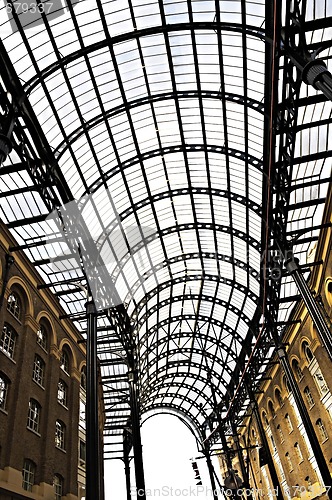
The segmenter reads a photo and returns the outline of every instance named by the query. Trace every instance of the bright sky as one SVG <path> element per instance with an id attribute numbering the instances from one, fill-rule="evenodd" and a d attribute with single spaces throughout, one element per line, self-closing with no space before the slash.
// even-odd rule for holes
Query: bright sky
<path id="1" fill-rule="evenodd" d="M 202 486 L 196 488 L 195 477 L 190 458 L 201 456 L 197 449 L 195 438 L 184 424 L 178 418 L 168 415 L 158 415 L 147 420 L 143 425 L 141 431 L 142 437 L 145 480 L 148 500 L 167 498 L 173 500 L 196 498 L 200 500 L 213 499 L 211 486 L 205 459 L 196 459 L 202 480 Z M 123 462 L 119 460 L 114 460 L 105 462 L 105 500 L 126 500 L 126 494 Z M 216 456 L 212 462 L 221 483 L 221 479 Z M 134 471 L 133 460 L 131 464 L 132 475 Z M 136 495 L 132 494 L 132 500 L 137 499 Z M 132 484 L 136 485 L 132 476 Z"/>

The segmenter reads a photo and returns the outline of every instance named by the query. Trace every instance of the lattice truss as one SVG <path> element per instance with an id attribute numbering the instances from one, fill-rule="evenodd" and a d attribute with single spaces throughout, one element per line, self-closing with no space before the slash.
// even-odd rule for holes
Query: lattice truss
<path id="1" fill-rule="evenodd" d="M 255 387 L 274 349 L 266 334 L 251 357 L 265 295 L 262 290 L 270 283 L 262 264 L 270 245 L 265 243 L 268 198 L 267 137 L 272 124 L 276 172 L 286 148 L 291 156 L 284 223 L 287 238 L 296 240 L 294 250 L 303 264 L 313 256 L 331 169 L 331 105 L 320 91 L 299 82 L 300 75 L 289 62 L 282 36 L 297 43 L 296 30 L 301 33 L 309 49 L 331 67 L 332 3 L 328 0 L 312 0 L 305 2 L 278 1 L 275 13 L 261 0 L 158 0 L 95 0 L 39 2 L 26 13 L 21 4 L 1 0 L 0 16 L 1 52 L 1 134 L 10 135 L 13 148 L 0 170 L 1 217 L 14 234 L 20 249 L 24 249 L 42 277 L 40 287 L 49 287 L 60 300 L 65 317 L 70 317 L 85 336 L 86 276 L 92 269 L 81 269 L 88 238 L 102 280 L 116 292 L 99 296 L 98 345 L 104 391 L 106 448 L 117 456 L 122 453 L 121 436 L 129 421 L 127 349 L 131 344 L 139 374 L 139 398 L 141 415 L 167 411 L 175 413 L 198 432 L 220 405 L 238 395 L 237 418 L 244 414 L 248 400 L 244 392 L 236 389 L 249 357 Z M 54 219 L 58 209 L 66 205 L 67 214 L 79 213 L 85 235 L 76 234 L 69 240 Z M 286 321 L 297 296 L 290 277 L 283 273 L 278 308 L 280 322 Z M 116 314 L 118 304 L 124 304 L 132 330 L 123 332 Z M 279 188 L 272 175 L 271 208 L 278 206 Z M 290 13 L 302 12 L 297 24 Z M 274 76 L 275 94 L 268 91 Z"/>

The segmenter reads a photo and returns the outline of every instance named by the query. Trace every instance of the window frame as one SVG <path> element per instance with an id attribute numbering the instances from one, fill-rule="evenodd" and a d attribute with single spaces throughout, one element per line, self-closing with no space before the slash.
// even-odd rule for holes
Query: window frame
<path id="1" fill-rule="evenodd" d="M 61 379 L 59 379 L 57 389 L 57 399 L 58 403 L 62 405 L 63 407 L 68 408 L 68 385 Z M 62 398 L 59 397 L 60 387 L 61 384 L 63 387 L 63 389 L 64 397 Z"/>
<path id="2" fill-rule="evenodd" d="M 61 353 L 60 362 L 60 366 L 61 370 L 69 376 L 70 376 L 70 359 L 68 354 L 64 349 Z"/>
<path id="3" fill-rule="evenodd" d="M 321 439 L 321 442 L 324 442 L 329 439 L 329 437 L 325 426 L 321 418 L 320 418 L 316 420 L 316 425 L 318 428 Z"/>
<path id="4" fill-rule="evenodd" d="M 9 323 L 5 322 L 2 330 L 0 342 L 0 351 L 2 352 L 11 359 L 14 360 L 15 349 L 16 347 L 18 335 L 16 331 Z"/>
<path id="5" fill-rule="evenodd" d="M 9 313 L 19 321 L 21 321 L 22 309 L 22 301 L 20 297 L 15 291 L 11 291 L 7 299 L 7 306 L 6 308 Z M 15 300 L 10 300 L 11 297 L 15 298 L 13 299 Z M 16 306 L 12 306 L 12 304 L 15 304 L 16 302 Z"/>
<path id="6" fill-rule="evenodd" d="M 39 385 L 40 387 L 44 388 L 45 374 L 46 365 L 44 360 L 37 354 L 35 354 L 33 370 L 33 376 L 32 374 L 33 381 Z"/>
<path id="7" fill-rule="evenodd" d="M 40 323 L 39 330 L 37 330 L 37 344 L 46 352 L 47 352 L 48 342 L 48 338 L 47 331 L 44 325 Z"/>
<path id="8" fill-rule="evenodd" d="M 66 431 L 66 427 L 64 423 L 60 420 L 56 420 L 55 439 L 55 447 L 63 451 L 66 451 L 65 445 Z"/>
<path id="9" fill-rule="evenodd" d="M 32 460 L 28 459 L 24 459 L 24 461 L 22 471 L 22 487 L 25 491 L 32 492 L 32 488 L 35 483 L 34 482 L 36 471 L 36 466 L 34 462 Z"/>
<path id="10" fill-rule="evenodd" d="M 64 484 L 64 480 L 62 476 L 59 474 L 54 474 L 53 479 L 53 485 L 55 497 L 54 496 L 55 500 L 61 500 L 61 499 L 63 495 Z M 56 481 L 58 480 L 59 482 Z"/>
<path id="11" fill-rule="evenodd" d="M 6 410 L 6 406 L 8 394 L 9 385 L 9 381 L 8 377 L 1 372 L 0 373 L 0 409 L 4 411 Z M 1 386 L 2 384 L 3 382 L 3 386 Z"/>
<path id="12" fill-rule="evenodd" d="M 28 413 L 27 428 L 32 431 L 39 435 L 40 435 L 40 428 L 41 406 L 38 401 L 32 398 L 29 401 L 29 408 Z"/>

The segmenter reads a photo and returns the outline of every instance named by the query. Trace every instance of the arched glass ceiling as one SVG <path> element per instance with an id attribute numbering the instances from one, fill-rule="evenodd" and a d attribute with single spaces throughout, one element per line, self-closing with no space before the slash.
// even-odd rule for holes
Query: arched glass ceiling
<path id="1" fill-rule="evenodd" d="M 46 138 L 48 155 L 55 159 L 55 198 L 65 203 L 59 184 L 82 217 L 118 294 L 119 302 L 124 303 L 134 329 L 139 368 L 141 411 L 168 408 L 186 413 L 198 428 L 213 411 L 214 396 L 218 403 L 226 393 L 238 363 L 251 348 L 250 324 L 258 307 L 261 284 L 261 237 L 266 209 L 263 186 L 266 169 L 263 144 L 267 134 L 265 117 L 271 112 L 266 97 L 267 50 L 265 0 L 213 0 L 200 1 L 88 0 L 68 2 L 67 7 L 40 2 L 42 14 L 20 12 L 10 0 L 0 10 L 2 42 L 36 117 L 22 116 L 16 132 L 16 143 L 25 142 L 32 158 L 43 157 L 35 136 Z M 50 173 L 46 168 L 38 179 L 23 165 L 18 145 L 6 161 L 0 178 L 2 197 L 1 215 L 53 291 L 58 295 L 66 311 L 84 333 L 85 278 L 71 250 L 67 247 L 57 226 L 48 217 L 50 203 L 41 185 Z M 300 95 L 292 190 L 288 220 L 290 233 L 320 222 L 319 203 L 307 201 L 325 198 L 326 183 L 306 187 L 301 185 L 330 177 L 330 163 L 325 152 L 331 148 L 330 119 L 332 106 L 313 89 L 303 86 Z M 99 319 L 100 355 L 105 393 L 106 427 L 112 435 L 121 432 L 129 416 L 124 350 L 109 328 L 109 321 L 101 314 Z M 318 46 L 331 38 L 331 6 L 327 0 L 309 1 L 307 11 L 307 43 Z M 287 295 L 295 295 L 288 276 L 283 281 L 280 319 L 286 319 L 290 306 Z M 276 64 L 280 63 L 278 104 L 284 95 L 285 79 L 282 56 Z M 311 231 L 307 239 L 296 247 L 297 253 L 308 253 L 316 232 Z M 280 25 L 288 24 L 289 5 L 284 1 Z M 330 49 L 326 44 L 321 54 L 329 64 Z M 9 89 L 4 78 L 3 89 Z"/>

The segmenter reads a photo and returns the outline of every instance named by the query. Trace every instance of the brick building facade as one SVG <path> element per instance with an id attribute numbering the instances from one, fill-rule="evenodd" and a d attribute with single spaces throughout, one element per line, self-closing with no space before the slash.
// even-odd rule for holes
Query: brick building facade
<path id="1" fill-rule="evenodd" d="M 0 343 L 0 499 L 58 499 L 75 500 L 83 496 L 85 443 L 79 440 L 79 422 L 81 417 L 80 437 L 85 436 L 81 426 L 84 419 L 84 407 L 80 409 L 80 394 L 84 394 L 85 346 L 79 333 L 67 318 L 60 319 L 64 313 L 56 297 L 51 294 L 47 288 L 37 288 L 43 281 L 22 252 L 13 252 L 14 263 L 7 265 L 10 248 L 16 244 L 2 223 L 0 229 L 0 291 L 2 298 L 0 317 L 1 338 Z"/>
<path id="2" fill-rule="evenodd" d="M 314 454 L 292 393 L 287 383 L 285 375 L 276 356 L 272 365 L 264 375 L 264 380 L 256 397 L 259 414 L 267 440 L 283 497 L 287 499 L 294 498 L 308 499 L 319 498 L 327 498 L 327 490 L 322 479 L 317 461 Z M 303 302 L 299 300 L 291 312 L 292 325 L 285 330 L 283 340 L 290 365 L 329 470 L 332 476 L 332 378 L 331 361 L 314 324 Z M 252 414 L 244 419 L 238 437 L 254 498 L 262 500 L 275 497 L 275 485 L 272 480 L 256 416 Z M 322 230 L 316 247 L 308 258 L 310 263 L 312 255 L 318 265 L 312 266 L 309 281 L 310 288 L 325 317 L 327 324 L 331 328 L 332 312 L 332 239 L 331 228 Z M 233 438 L 229 440 L 230 447 L 234 449 L 232 467 L 237 470 L 239 475 L 243 476 L 238 455 L 235 451 L 238 446 Z M 332 205 L 330 195 L 326 204 L 323 222 L 327 223 L 331 222 Z M 220 463 L 223 476 L 227 475 L 227 466 L 224 456 L 220 454 Z"/>

